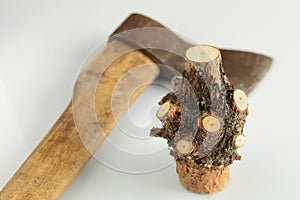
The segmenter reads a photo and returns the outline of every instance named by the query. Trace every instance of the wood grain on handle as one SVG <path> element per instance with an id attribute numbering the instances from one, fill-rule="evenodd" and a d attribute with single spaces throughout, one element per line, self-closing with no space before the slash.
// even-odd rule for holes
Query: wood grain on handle
<path id="1" fill-rule="evenodd" d="M 94 152 L 104 140 L 106 136 L 103 134 L 90 133 L 87 138 L 79 137 L 73 116 L 73 106 L 71 102 L 62 115 L 40 143 L 3 189 L 0 194 L 0 200 L 55 200 L 59 198 L 79 173 L 89 160 Z M 103 73 L 103 77 L 99 82 L 95 95 L 95 112 L 105 134 L 109 134 L 111 130 L 115 127 L 116 121 L 125 113 L 128 108 L 146 88 L 145 84 L 153 81 L 159 74 L 159 68 L 149 58 L 139 51 L 134 50 L 120 57 L 112 63 L 109 66 Z M 88 81 L 88 77 L 96 77 L 100 70 L 103 58 L 110 59 L 117 55 L 124 50 L 130 50 L 131 48 L 123 43 L 112 39 L 108 44 L 105 50 L 92 61 L 84 70 L 80 75 L 87 78 L 82 81 Z M 128 71 L 132 70 L 141 65 L 147 65 L 145 73 L 141 70 L 140 76 L 129 76 L 127 80 L 123 80 L 123 84 L 143 84 L 145 85 L 137 90 L 127 90 L 123 86 L 122 94 L 116 104 L 118 108 L 113 116 L 111 108 L 111 99 L 118 82 Z M 76 92 L 79 98 L 84 97 L 84 90 Z M 84 146 L 82 139 L 87 139 Z M 123 103 L 128 101 L 127 97 L 130 97 L 129 103 Z M 88 145 L 88 151 L 85 144 Z"/>

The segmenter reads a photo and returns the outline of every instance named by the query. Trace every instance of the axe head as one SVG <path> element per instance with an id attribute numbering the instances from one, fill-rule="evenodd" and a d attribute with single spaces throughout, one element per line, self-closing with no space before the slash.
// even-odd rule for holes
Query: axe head
<path id="1" fill-rule="evenodd" d="M 145 16 L 138 14 L 132 14 L 116 29 L 110 37 L 110 39 L 118 39 L 136 48 L 137 48 L 153 60 L 158 63 L 169 66 L 171 70 L 166 69 L 168 68 L 161 69 L 161 75 L 171 77 L 174 75 L 174 70 L 182 74 L 186 49 L 196 44 L 190 40 L 184 39 L 154 20 Z M 249 94 L 264 77 L 270 68 L 273 60 L 269 57 L 264 55 L 249 52 L 232 50 L 220 49 L 221 51 L 224 69 L 231 83 L 237 88 L 241 89 Z"/>

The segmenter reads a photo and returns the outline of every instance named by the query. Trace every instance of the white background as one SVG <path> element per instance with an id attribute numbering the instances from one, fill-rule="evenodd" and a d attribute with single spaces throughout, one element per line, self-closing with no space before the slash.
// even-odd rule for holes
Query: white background
<path id="1" fill-rule="evenodd" d="M 71 98 L 73 85 L 80 65 L 91 49 L 101 42 L 132 12 L 138 12 L 153 17 L 173 30 L 185 35 L 198 43 L 207 43 L 219 47 L 253 51 L 267 54 L 275 59 L 272 70 L 249 98 L 251 113 L 246 126 L 247 144 L 242 150 L 243 160 L 232 165 L 232 176 L 229 184 L 222 193 L 210 196 L 195 194 L 184 190 L 179 184 L 174 164 L 158 172 L 140 175 L 125 174 L 111 169 L 92 159 L 62 197 L 63 200 L 132 199 L 228 199 L 236 200 L 247 199 L 299 199 L 300 194 L 299 127 L 299 76 L 300 16 L 298 0 L 274 1 L 255 0 L 249 1 L 232 0 L 220 1 L 169 1 L 165 0 L 131 1 L 89 1 L 85 0 L 77 1 L 72 0 L 32 1 L 0 0 L 0 189 L 4 185 L 39 142 L 61 114 Z"/>

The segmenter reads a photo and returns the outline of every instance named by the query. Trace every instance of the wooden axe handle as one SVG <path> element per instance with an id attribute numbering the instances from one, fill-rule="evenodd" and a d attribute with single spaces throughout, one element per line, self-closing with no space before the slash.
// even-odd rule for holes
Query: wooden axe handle
<path id="1" fill-rule="evenodd" d="M 64 112 L 42 141 L 1 191 L 0 196 L 0 200 L 55 200 L 59 198 L 83 168 L 92 156 L 92 152 L 88 151 L 78 134 L 73 117 L 72 103 L 71 102 Z M 159 68 L 152 60 L 139 51 L 135 50 L 122 56 L 112 63 L 105 71 L 97 88 L 95 101 L 96 113 L 100 123 L 104 126 L 104 133 L 109 134 L 114 127 L 116 122 L 110 107 L 112 95 L 117 82 L 129 71 L 137 66 L 141 66 L 147 64 L 147 73 L 135 77 L 136 82 L 141 81 L 147 83 L 152 82 L 159 74 Z M 84 69 L 83 74 L 96 74 L 95 66 L 99 64 L 99 59 L 103 58 L 110 59 L 113 55 L 117 55 L 120 49 L 125 49 L 129 50 L 132 48 L 119 41 L 113 40 L 108 43 L 105 50 L 89 65 Z M 96 136 L 96 132 L 89 135 L 89 149 L 96 150 L 105 139 L 106 135 Z M 130 100 L 129 107 L 147 87 L 142 87 L 135 91 Z M 120 116 L 126 112 L 128 104 L 118 104 L 118 115 Z M 122 92 L 123 96 L 128 96 L 133 91 L 126 91 L 126 86 Z"/>

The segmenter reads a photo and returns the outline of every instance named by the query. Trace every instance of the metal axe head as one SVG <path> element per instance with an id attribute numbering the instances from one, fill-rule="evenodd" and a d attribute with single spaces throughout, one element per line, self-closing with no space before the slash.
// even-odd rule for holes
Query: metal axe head
<path id="1" fill-rule="evenodd" d="M 117 28 L 111 36 L 111 39 L 118 39 L 130 45 L 140 48 L 142 52 L 157 62 L 170 66 L 181 73 L 183 71 L 184 55 L 187 49 L 194 44 L 186 41 L 178 36 L 170 30 L 154 20 L 145 16 L 138 14 L 132 14 Z M 232 50 L 221 49 L 224 70 L 230 81 L 235 87 L 241 89 L 247 93 L 250 93 L 263 78 L 270 68 L 273 60 L 269 57 L 264 55 L 249 52 Z M 152 46 L 156 46 L 162 48 L 160 49 L 148 48 Z M 128 31 L 134 29 L 142 29 L 138 31 L 128 32 Z M 146 29 L 153 27 L 162 29 Z M 167 49 L 167 52 L 161 49 Z M 171 52 L 176 52 L 177 55 Z M 165 73 L 165 70 L 161 71 Z"/>

